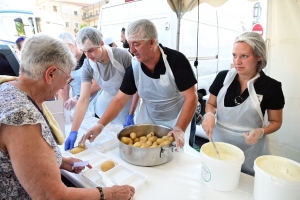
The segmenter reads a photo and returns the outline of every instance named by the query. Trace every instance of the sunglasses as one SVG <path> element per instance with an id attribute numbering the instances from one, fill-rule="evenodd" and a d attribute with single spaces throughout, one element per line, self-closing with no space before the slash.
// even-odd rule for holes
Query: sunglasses
<path id="1" fill-rule="evenodd" d="M 236 105 L 241 105 L 239 104 L 243 103 L 243 98 L 241 96 L 237 96 L 234 100 L 234 101 Z"/>
<path id="2" fill-rule="evenodd" d="M 68 76 L 70 77 L 67 79 L 66 84 L 70 85 L 69 84 L 75 79 L 73 77 L 69 75 L 61 69 L 57 67 L 57 69 L 59 69 L 60 70 Z"/>

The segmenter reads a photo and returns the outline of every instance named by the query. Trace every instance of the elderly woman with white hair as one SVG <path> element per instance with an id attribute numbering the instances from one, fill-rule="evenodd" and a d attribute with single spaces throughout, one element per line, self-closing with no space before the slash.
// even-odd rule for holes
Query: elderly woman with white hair
<path id="1" fill-rule="evenodd" d="M 269 77 L 261 70 L 265 68 L 267 61 L 266 45 L 263 39 L 259 34 L 252 32 L 246 32 L 237 37 L 234 43 L 233 50 L 233 60 L 234 66 L 231 70 L 221 71 L 216 77 L 209 90 L 211 93 L 206 105 L 204 119 L 202 126 L 209 138 L 218 141 L 232 144 L 242 149 L 245 155 L 245 161 L 242 167 L 242 172 L 252 175 L 254 174 L 253 166 L 255 159 L 259 156 L 268 154 L 267 140 L 266 135 L 270 134 L 276 131 L 281 127 L 282 121 L 282 116 L 283 108 L 285 103 L 281 83 Z M 266 110 L 268 115 L 268 123 L 265 123 L 264 117 Z"/>
<path id="2" fill-rule="evenodd" d="M 81 160 L 73 158 L 64 158 L 61 153 L 57 144 L 63 144 L 64 139 L 58 125 L 49 111 L 44 105 L 43 102 L 54 97 L 58 90 L 71 83 L 73 79 L 70 75 L 71 71 L 76 65 L 76 60 L 67 46 L 59 40 L 46 35 L 41 35 L 37 34 L 27 39 L 22 51 L 23 57 L 20 66 L 20 77 L 0 76 L 0 183 L 0 193 L 1 199 L 74 199 L 117 200 L 130 199 L 134 193 L 134 188 L 130 186 L 115 186 L 104 188 L 80 188 L 66 187 L 61 180 L 60 168 L 75 173 L 80 173 L 85 167 L 79 167 L 72 169 L 74 163 Z"/>

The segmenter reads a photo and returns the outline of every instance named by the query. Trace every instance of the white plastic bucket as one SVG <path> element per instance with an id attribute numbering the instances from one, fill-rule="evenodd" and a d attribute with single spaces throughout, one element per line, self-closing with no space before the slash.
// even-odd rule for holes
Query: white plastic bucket
<path id="1" fill-rule="evenodd" d="M 254 169 L 255 173 L 254 184 L 254 196 L 253 194 L 255 200 L 264 200 L 268 199 L 275 200 L 300 200 L 300 164 L 292 160 L 283 157 L 268 155 L 258 157 L 254 162 Z"/>
<path id="2" fill-rule="evenodd" d="M 200 154 L 202 159 L 201 172 L 201 176 L 204 183 L 211 188 L 220 191 L 231 191 L 235 190 L 238 186 L 239 182 L 241 167 L 244 162 L 245 158 L 243 151 L 239 148 L 233 145 L 227 143 L 219 142 L 214 142 L 221 156 L 221 161 L 218 157 L 212 143 L 209 142 L 201 146 Z"/>

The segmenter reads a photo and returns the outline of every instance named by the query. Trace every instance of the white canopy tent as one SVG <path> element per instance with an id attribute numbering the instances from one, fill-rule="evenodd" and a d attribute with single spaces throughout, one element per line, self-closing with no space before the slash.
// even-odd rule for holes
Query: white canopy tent
<path id="1" fill-rule="evenodd" d="M 171 9 L 176 13 L 177 17 L 177 32 L 176 49 L 179 50 L 180 34 L 180 25 L 181 19 L 185 13 L 197 7 L 197 5 L 201 4 L 202 3 L 207 3 L 214 7 L 218 7 L 222 5 L 228 1 L 229 0 L 167 0 L 168 4 L 169 4 Z M 247 0 L 253 2 L 254 2 L 259 0 Z"/>

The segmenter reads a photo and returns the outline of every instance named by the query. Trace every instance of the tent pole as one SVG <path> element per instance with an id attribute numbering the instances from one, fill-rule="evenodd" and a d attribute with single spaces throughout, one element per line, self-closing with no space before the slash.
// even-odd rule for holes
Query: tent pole
<path id="1" fill-rule="evenodd" d="M 177 37 L 176 46 L 176 50 L 179 51 L 180 34 L 180 26 L 181 18 L 182 0 L 178 0 L 178 9 L 177 14 L 178 12 L 177 19 Z"/>

